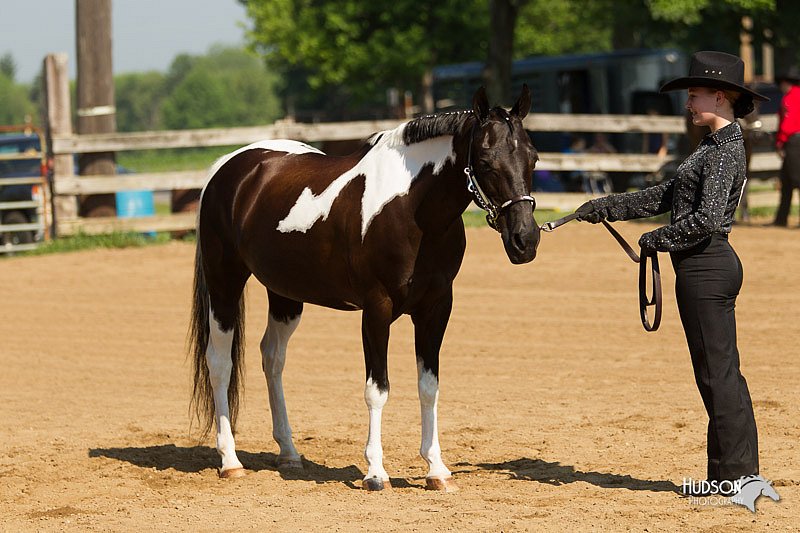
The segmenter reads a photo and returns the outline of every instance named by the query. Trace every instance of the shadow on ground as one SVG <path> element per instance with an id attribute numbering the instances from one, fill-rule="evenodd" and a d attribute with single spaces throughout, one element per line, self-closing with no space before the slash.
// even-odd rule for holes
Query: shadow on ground
<path id="1" fill-rule="evenodd" d="M 154 468 L 158 470 L 167 470 L 171 469 L 187 473 L 197 473 L 219 465 L 219 456 L 214 448 L 203 446 L 184 447 L 172 444 L 137 447 L 90 448 L 87 455 L 91 458 L 106 458 L 126 462 L 142 468 Z M 293 470 L 279 471 L 276 465 L 277 454 L 265 452 L 253 453 L 237 449 L 237 455 L 245 468 L 251 471 L 278 471 L 283 479 L 292 480 L 311 480 L 318 483 L 339 482 L 354 488 L 360 488 L 360 481 L 364 475 L 360 469 L 354 465 L 338 468 L 320 464 L 303 457 L 304 470 Z M 396 487 L 411 486 L 407 481 L 393 478 L 392 483 Z"/>
<path id="2" fill-rule="evenodd" d="M 632 476 L 590 471 L 586 472 L 577 470 L 572 465 L 564 465 L 558 462 L 550 462 L 539 459 L 520 458 L 515 460 L 498 463 L 481 463 L 476 466 L 481 469 L 507 472 L 511 478 L 543 483 L 553 485 L 560 485 L 577 482 L 585 482 L 603 488 L 622 488 L 630 490 L 660 492 L 679 492 L 680 488 L 671 481 L 657 481 L 637 479 Z M 461 463 L 455 466 L 472 466 L 465 463 Z"/>

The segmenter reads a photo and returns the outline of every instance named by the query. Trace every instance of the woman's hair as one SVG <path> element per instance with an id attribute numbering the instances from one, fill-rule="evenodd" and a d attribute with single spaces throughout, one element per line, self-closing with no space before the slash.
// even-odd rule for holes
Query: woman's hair
<path id="1" fill-rule="evenodd" d="M 748 94 L 744 94 L 736 91 L 728 90 L 722 90 L 727 100 L 731 103 L 735 118 L 741 118 L 751 113 L 754 109 L 753 97 Z"/>

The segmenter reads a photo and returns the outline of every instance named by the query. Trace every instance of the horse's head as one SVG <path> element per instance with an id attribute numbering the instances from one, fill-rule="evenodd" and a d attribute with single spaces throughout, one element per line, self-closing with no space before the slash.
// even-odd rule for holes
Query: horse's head
<path id="1" fill-rule="evenodd" d="M 471 175 L 471 189 L 479 205 L 488 211 L 487 221 L 500 232 L 507 255 L 512 263 L 519 264 L 530 262 L 535 258 L 540 236 L 539 227 L 534 218 L 535 201 L 530 195 L 531 176 L 539 156 L 522 124 L 522 120 L 530 109 L 531 100 L 528 86 L 524 85 L 520 96 L 510 112 L 500 107 L 490 108 L 485 90 L 482 86 L 473 96 L 473 114 L 477 120 L 471 131 L 470 160 L 468 171 Z"/>

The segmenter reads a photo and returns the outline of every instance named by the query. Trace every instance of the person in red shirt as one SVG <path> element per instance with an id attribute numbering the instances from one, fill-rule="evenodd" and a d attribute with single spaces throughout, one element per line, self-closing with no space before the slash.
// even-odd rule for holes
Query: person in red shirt
<path id="1" fill-rule="evenodd" d="M 800 70 L 793 66 L 788 71 L 777 78 L 779 86 L 784 95 L 782 99 L 779 114 L 780 121 L 776 139 L 776 149 L 783 162 L 780 175 L 781 185 L 781 196 L 780 203 L 773 225 L 787 227 L 793 192 L 795 188 L 800 189 Z"/>

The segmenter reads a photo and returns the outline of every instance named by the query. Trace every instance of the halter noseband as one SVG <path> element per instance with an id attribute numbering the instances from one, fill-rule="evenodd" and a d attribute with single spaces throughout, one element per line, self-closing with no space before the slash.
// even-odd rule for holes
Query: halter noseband
<path id="1" fill-rule="evenodd" d="M 497 220 L 505 209 L 518 202 L 527 201 L 531 202 L 534 210 L 536 204 L 535 199 L 529 195 L 522 195 L 516 196 L 504 202 L 498 208 L 484 192 L 477 181 L 475 173 L 472 166 L 472 142 L 474 138 L 477 122 L 472 125 L 470 136 L 468 154 L 468 165 L 463 169 L 467 177 L 467 190 L 471 193 L 476 204 L 482 209 L 487 212 L 486 216 L 487 224 L 496 231 L 500 231 L 497 227 Z"/>

